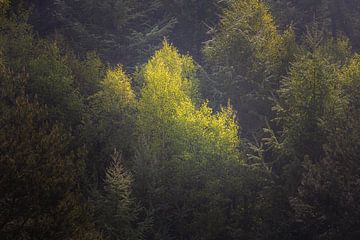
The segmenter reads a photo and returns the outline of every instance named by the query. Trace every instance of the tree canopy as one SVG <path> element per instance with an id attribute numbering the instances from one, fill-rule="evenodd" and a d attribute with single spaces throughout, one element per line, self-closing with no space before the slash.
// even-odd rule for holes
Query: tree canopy
<path id="1" fill-rule="evenodd" d="M 315 1 L 275 0 L 108 0 L 62 0 L 48 1 L 1 0 L 0 8 L 0 239 L 9 240 L 41 239 L 118 240 L 168 240 L 172 239 L 227 240 L 245 239 L 254 240 L 316 240 L 359 239 L 360 213 L 360 161 L 360 57 L 359 52 L 360 22 L 360 2 L 355 0 L 319 0 Z"/>

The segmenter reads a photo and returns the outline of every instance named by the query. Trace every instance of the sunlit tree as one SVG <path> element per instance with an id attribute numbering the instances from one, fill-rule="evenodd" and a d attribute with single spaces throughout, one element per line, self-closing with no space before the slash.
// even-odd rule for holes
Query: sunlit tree
<path id="1" fill-rule="evenodd" d="M 131 151 L 131 145 L 133 130 L 135 100 L 135 96 L 132 90 L 130 79 L 125 73 L 120 65 L 113 69 L 108 69 L 103 80 L 100 81 L 99 86 L 100 90 L 89 97 L 89 119 L 85 126 L 87 129 L 84 134 L 90 146 L 89 162 L 90 166 L 98 178 L 98 182 L 104 175 L 105 170 L 111 158 L 110 155 L 116 149 L 127 157 L 128 157 Z"/>

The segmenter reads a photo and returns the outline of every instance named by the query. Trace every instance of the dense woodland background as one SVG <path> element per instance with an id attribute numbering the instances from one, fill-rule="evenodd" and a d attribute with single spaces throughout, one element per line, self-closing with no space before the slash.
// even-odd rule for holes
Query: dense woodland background
<path id="1" fill-rule="evenodd" d="M 360 239 L 360 54 L 360 1 L 356 0 L 128 0 L 0 0 L 0 130 L 0 240 L 26 239 L 147 240 L 225 240 L 238 239 L 255 240 Z"/>

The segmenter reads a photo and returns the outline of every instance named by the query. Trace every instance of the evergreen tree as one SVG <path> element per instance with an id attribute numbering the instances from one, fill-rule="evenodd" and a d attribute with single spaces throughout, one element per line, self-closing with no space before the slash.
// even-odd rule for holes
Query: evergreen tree
<path id="1" fill-rule="evenodd" d="M 243 135 L 250 139 L 255 135 L 262 134 L 258 131 L 264 126 L 266 117 L 271 116 L 271 102 L 269 99 L 273 97 L 275 89 L 279 88 L 279 82 L 280 76 L 286 72 L 287 66 L 292 53 L 293 39 L 292 32 L 288 31 L 282 35 L 278 33 L 276 26 L 268 9 L 260 0 L 247 0 L 245 1 L 230 1 L 229 5 L 224 11 L 219 25 L 213 34 L 213 38 L 204 47 L 204 53 L 210 75 L 204 78 L 202 85 L 205 95 L 218 104 L 224 104 L 230 99 L 238 113 L 240 124 L 243 129 Z"/>
<path id="2" fill-rule="evenodd" d="M 138 105 L 138 113 L 137 128 L 139 140 L 135 162 L 136 183 L 138 196 L 144 201 L 145 206 L 154 212 L 154 230 L 151 238 L 157 239 L 178 238 L 220 239 L 255 238 L 255 232 L 269 234 L 267 227 L 274 226 L 269 219 L 269 215 L 262 213 L 278 200 L 274 198 L 272 203 L 265 202 L 262 197 L 269 194 L 261 190 L 265 186 L 272 187 L 271 181 L 266 174 L 266 170 L 259 166 L 246 165 L 238 151 L 239 144 L 238 131 L 231 108 L 224 108 L 216 114 L 205 103 L 201 103 L 196 90 L 195 67 L 190 57 L 179 55 L 175 48 L 165 42 L 163 47 L 145 66 L 142 72 L 144 83 Z M 280 233 L 282 227 L 277 227 Z M 284 217 L 282 213 L 278 216 Z"/>
<path id="3" fill-rule="evenodd" d="M 32 98 L 36 97 L 41 104 L 47 105 L 48 109 L 49 115 L 53 121 L 59 121 L 70 124 L 67 126 L 74 128 L 81 123 L 84 106 L 83 99 L 75 85 L 74 77 L 61 49 L 57 43 L 35 38 L 32 33 L 31 26 L 25 23 L 27 17 L 25 12 L 15 16 L 11 11 L 7 11 L 11 18 L 1 17 L 1 30 L 4 34 L 0 36 L 1 39 L 0 44 L 3 50 L 5 60 L 12 71 L 22 73 L 26 76 L 27 80 L 25 83 L 25 91 L 28 96 Z"/>
<path id="4" fill-rule="evenodd" d="M 193 58 L 197 61 L 201 61 L 201 49 L 202 43 L 206 41 L 209 37 L 207 33 L 211 27 L 217 24 L 219 20 L 219 15 L 222 4 L 219 0 L 168 0 L 161 0 L 163 7 L 162 7 L 168 14 L 176 19 L 176 24 L 169 35 L 169 39 L 173 42 L 182 53 L 190 53 Z"/>
<path id="5" fill-rule="evenodd" d="M 360 23 L 358 17 L 360 6 L 359 2 L 355 0 L 325 0 L 307 1 L 285 0 L 268 0 L 268 1 L 277 20 L 281 27 L 285 27 L 290 24 L 293 24 L 296 32 L 299 38 L 306 33 L 306 29 L 310 26 L 316 23 L 322 30 L 326 30 L 327 34 L 335 38 L 340 35 L 346 35 L 350 40 L 354 49 L 359 50 L 359 36 Z"/>
<path id="6" fill-rule="evenodd" d="M 194 64 L 189 56 L 180 56 L 174 48 L 165 42 L 163 48 L 148 62 L 143 71 L 145 80 L 138 106 L 138 115 L 137 128 L 139 136 L 147 145 L 148 152 L 144 158 L 137 160 L 137 176 L 143 177 L 140 182 L 145 182 L 149 185 L 141 199 L 147 199 L 146 205 L 154 210 L 155 225 L 161 227 L 156 229 L 161 236 L 173 236 L 190 237 L 192 232 L 197 231 L 192 225 L 197 217 L 199 222 L 206 221 L 211 225 L 211 219 L 203 218 L 201 214 L 210 214 L 209 207 L 216 203 L 215 195 L 221 193 L 221 186 L 217 184 L 221 176 L 225 176 L 231 167 L 240 164 L 236 148 L 239 143 L 237 136 L 237 127 L 233 119 L 232 111 L 226 108 L 214 116 L 211 109 L 205 104 L 196 103 L 196 82 L 194 78 Z M 206 205 L 200 210 L 204 213 L 197 212 L 202 203 Z M 147 175 L 148 168 L 151 175 Z"/>
<path id="7" fill-rule="evenodd" d="M 339 89 L 339 82 L 337 78 L 337 66 L 329 62 L 322 54 L 321 50 L 316 50 L 313 52 L 306 52 L 298 57 L 296 61 L 293 63 L 288 77 L 284 78 L 282 85 L 279 91 L 280 101 L 274 108 L 278 116 L 274 119 L 280 127 L 279 135 L 274 134 L 270 129 L 265 130 L 271 135 L 265 141 L 269 148 L 265 161 L 272 162 L 273 169 L 279 176 L 283 176 L 283 183 L 287 185 L 290 192 L 294 192 L 301 180 L 302 170 L 301 166 L 304 159 L 309 158 L 317 162 L 324 154 L 322 147 L 326 140 L 326 130 L 323 124 L 330 116 L 339 114 L 338 110 L 342 105 Z"/>
<path id="8" fill-rule="evenodd" d="M 68 52 L 65 56 L 66 65 L 68 65 L 71 70 L 71 72 L 74 77 L 74 86 L 85 99 L 89 97 L 99 91 L 100 91 L 100 83 L 102 79 L 104 79 L 106 71 L 106 66 L 101 60 L 95 52 L 89 52 L 84 60 L 80 60 L 74 53 Z"/>
<path id="9" fill-rule="evenodd" d="M 102 59 L 113 64 L 123 63 L 130 67 L 143 62 L 149 57 L 160 44 L 163 37 L 167 35 L 174 24 L 174 21 L 162 15 L 160 9 L 162 5 L 159 1 L 127 0 L 107 0 L 103 1 L 83 0 L 71 0 L 45 1 L 34 0 L 28 1 L 18 0 L 13 2 L 14 8 L 24 5 L 33 9 L 30 18 L 30 22 L 34 25 L 34 29 L 42 35 L 63 35 L 69 45 L 74 49 L 76 53 L 83 57 L 90 51 L 96 51 Z"/>
<path id="10" fill-rule="evenodd" d="M 320 161 L 313 163 L 307 161 L 305 174 L 299 189 L 299 195 L 293 199 L 292 203 L 296 212 L 296 216 L 302 224 L 299 227 L 305 236 L 312 236 L 313 239 L 338 239 L 341 237 L 347 239 L 357 239 L 360 235 L 357 227 L 359 224 L 359 204 L 355 199 L 359 198 L 360 188 L 358 180 L 360 167 L 358 157 L 360 148 L 358 139 L 360 119 L 359 104 L 360 60 L 357 54 L 349 64 L 344 67 L 339 74 L 339 78 L 341 82 L 342 96 L 347 103 L 343 108 L 344 114 L 339 117 L 331 116 L 327 119 L 326 129 L 328 133 L 326 144 L 324 144 L 324 156 Z"/>
<path id="11" fill-rule="evenodd" d="M 359 159 L 360 109 L 360 57 L 352 52 L 359 50 L 359 5 L 357 0 L 197 0 L 103 0 L 61 0 L 49 1 L 0 0 L 0 239 L 209 239 L 247 239 L 251 240 L 284 239 L 359 239 L 360 211 Z M 178 53 L 190 52 L 197 61 L 205 63 L 202 68 L 189 56 Z M 161 46 L 165 35 L 179 47 L 179 51 L 165 40 Z M 210 35 L 206 35 L 207 25 L 217 27 L 209 29 Z M 209 38 L 204 44 L 200 55 L 200 45 Z M 211 100 L 204 100 L 201 93 Z"/>
<path id="12" fill-rule="evenodd" d="M 324 155 L 323 146 L 327 141 L 326 121 L 334 116 L 341 116 L 343 112 L 344 101 L 341 96 L 340 87 L 341 83 L 338 78 L 339 65 L 346 63 L 348 61 L 349 51 L 346 39 L 342 40 L 324 39 L 320 31 L 314 30 L 313 32 L 309 32 L 301 50 L 292 65 L 288 76 L 284 77 L 282 83 L 281 87 L 278 92 L 279 99 L 273 108 L 277 115 L 271 121 L 277 126 L 275 132 L 273 127 L 269 127 L 264 130 L 268 135 L 264 139 L 266 147 L 264 155 L 265 161 L 271 164 L 274 173 L 279 177 L 280 182 L 286 186 L 290 194 L 295 192 L 301 180 L 302 172 L 302 164 L 306 158 L 312 161 L 319 161 Z"/>
<path id="13" fill-rule="evenodd" d="M 84 164 L 84 148 L 74 149 L 72 136 L 60 125 L 51 123 L 47 114 L 36 101 L 31 103 L 26 96 L 22 95 L 21 86 L 25 77 L 21 74 L 15 74 L 8 70 L 3 68 L 0 75 L 1 79 L 1 132 L 0 136 L 1 140 L 0 181 L 0 235 L 2 239 L 57 239 L 62 238 L 95 239 L 97 235 L 92 225 L 88 220 L 87 209 L 80 187 Z"/>
<path id="14" fill-rule="evenodd" d="M 145 221 L 139 221 L 140 215 L 142 210 L 133 197 L 131 192 L 132 178 L 130 174 L 126 171 L 122 165 L 120 156 L 116 151 L 113 156 L 113 160 L 106 172 L 106 176 L 104 185 L 104 189 L 95 195 L 95 204 L 96 208 L 95 215 L 95 219 L 97 226 L 105 239 L 143 239 L 145 230 L 147 230 L 150 226 L 150 219 L 146 219 Z"/>
<path id="15" fill-rule="evenodd" d="M 135 96 L 132 89 L 129 77 L 124 72 L 121 66 L 107 70 L 105 77 L 100 83 L 100 90 L 93 95 L 89 97 L 89 118 L 85 125 L 85 138 L 88 143 L 90 148 L 89 153 L 89 167 L 95 178 L 96 182 L 100 182 L 108 165 L 111 153 L 114 149 L 118 149 L 125 157 L 129 157 L 132 151 L 131 146 L 133 130 Z"/>

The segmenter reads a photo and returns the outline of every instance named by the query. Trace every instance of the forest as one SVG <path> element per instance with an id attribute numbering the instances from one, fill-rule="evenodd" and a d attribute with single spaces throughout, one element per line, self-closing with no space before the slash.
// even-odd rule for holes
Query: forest
<path id="1" fill-rule="evenodd" d="M 339 240 L 359 240 L 360 234 L 360 0 L 57 0 L 0 0 L 0 240 Z"/>

